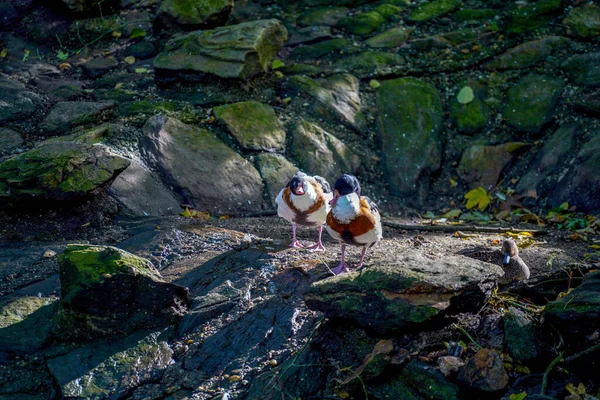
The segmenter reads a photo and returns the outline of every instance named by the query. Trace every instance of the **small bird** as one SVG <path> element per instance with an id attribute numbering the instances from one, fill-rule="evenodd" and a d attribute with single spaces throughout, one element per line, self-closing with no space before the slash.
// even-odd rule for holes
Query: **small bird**
<path id="1" fill-rule="evenodd" d="M 308 248 L 317 251 L 324 251 L 325 249 L 321 241 L 322 235 L 323 225 L 330 209 L 329 202 L 333 196 L 329 183 L 323 178 L 319 176 L 310 176 L 301 172 L 297 172 L 292 178 L 285 188 L 281 190 L 276 199 L 277 215 L 292 223 L 293 240 L 289 247 L 300 248 L 305 247 L 297 240 L 296 233 L 297 224 L 307 226 L 318 226 L 318 240 L 317 244 Z"/>
<path id="2" fill-rule="evenodd" d="M 501 266 L 504 271 L 504 276 L 498 282 L 501 284 L 507 284 L 516 281 L 529 279 L 530 275 L 530 270 L 523 260 L 519 256 L 517 244 L 513 239 L 507 239 L 502 242 L 502 250 L 479 247 L 464 249 L 458 252 L 459 254 Z"/>
<path id="3" fill-rule="evenodd" d="M 363 264 L 367 249 L 382 239 L 382 226 L 377 205 L 366 196 L 360 197 L 361 188 L 357 178 L 351 175 L 345 174 L 336 181 L 334 188 L 333 198 L 330 202 L 332 208 L 326 218 L 326 228 L 329 234 L 337 241 L 341 243 L 341 263 L 332 270 L 336 275 L 349 272 L 348 266 L 345 260 L 346 245 L 349 244 L 363 247 L 360 261 L 358 267 L 360 268 Z"/>

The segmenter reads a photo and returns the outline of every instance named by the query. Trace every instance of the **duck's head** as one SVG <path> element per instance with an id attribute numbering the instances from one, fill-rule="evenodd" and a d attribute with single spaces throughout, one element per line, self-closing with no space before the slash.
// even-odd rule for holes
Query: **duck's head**
<path id="1" fill-rule="evenodd" d="M 334 194 L 332 200 L 328 203 L 332 206 L 334 206 L 340 197 L 351 194 L 352 193 L 356 193 L 359 198 L 360 196 L 361 188 L 358 179 L 351 175 L 345 174 L 338 178 L 334 187 Z"/>
<path id="2" fill-rule="evenodd" d="M 288 186 L 293 194 L 297 196 L 301 196 L 305 194 L 308 190 L 308 180 L 307 182 L 308 177 L 305 173 L 297 172 L 290 181 L 287 186 Z"/>
<path id="3" fill-rule="evenodd" d="M 503 260 L 503 264 L 509 264 L 510 262 L 511 257 L 517 257 L 518 255 L 518 248 L 515 241 L 512 239 L 506 239 L 505 241 L 504 239 L 502 246 Z"/>

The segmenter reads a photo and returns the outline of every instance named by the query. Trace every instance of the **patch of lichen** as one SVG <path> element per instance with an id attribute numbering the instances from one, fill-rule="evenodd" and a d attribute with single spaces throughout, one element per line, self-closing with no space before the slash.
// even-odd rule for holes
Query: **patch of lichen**
<path id="1" fill-rule="evenodd" d="M 42 307 L 55 301 L 55 298 L 43 298 L 35 296 L 26 296 L 24 297 L 20 297 L 0 308 L 0 329 L 5 328 L 16 323 L 23 321 L 28 316 Z"/>
<path id="2" fill-rule="evenodd" d="M 401 8 L 394 5 L 388 4 L 381 4 L 374 9 L 374 11 L 378 13 L 382 16 L 387 20 L 402 12 Z"/>
<path id="3" fill-rule="evenodd" d="M 442 16 L 451 12 L 457 8 L 461 4 L 461 0 L 436 0 L 427 2 L 417 7 L 409 16 L 409 20 L 417 22 L 425 21 Z"/>
<path id="4" fill-rule="evenodd" d="M 366 35 L 372 32 L 382 25 L 387 19 L 376 11 L 371 11 L 369 12 L 363 13 L 353 16 L 344 18 L 340 20 L 337 26 L 353 34 L 361 36 Z"/>
<path id="5" fill-rule="evenodd" d="M 125 273 L 134 275 L 139 274 L 156 281 L 162 281 L 159 274 L 149 261 L 117 248 L 109 246 L 78 245 L 74 244 L 68 246 L 66 250 L 59 256 L 61 287 L 63 297 L 75 290 L 79 290 L 83 287 L 101 283 L 114 274 Z"/>

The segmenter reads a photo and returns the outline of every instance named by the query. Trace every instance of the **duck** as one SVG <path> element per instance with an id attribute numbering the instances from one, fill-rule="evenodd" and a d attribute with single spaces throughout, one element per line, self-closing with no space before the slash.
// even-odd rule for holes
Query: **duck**
<path id="1" fill-rule="evenodd" d="M 361 196 L 361 188 L 358 180 L 354 175 L 344 174 L 335 182 L 332 201 L 330 201 L 331 209 L 327 215 L 326 224 L 326 230 L 332 238 L 341 244 L 341 263 L 331 271 L 337 275 L 350 272 L 345 257 L 346 245 L 362 246 L 362 251 L 360 261 L 357 268 L 362 267 L 367 250 L 382 239 L 382 228 L 380 214 L 377 206 L 368 196 Z"/>
<path id="2" fill-rule="evenodd" d="M 478 247 L 460 250 L 458 254 L 464 255 L 473 258 L 501 266 L 504 271 L 504 276 L 498 282 L 501 284 L 508 284 L 516 281 L 527 280 L 530 276 L 530 270 L 524 261 L 520 258 L 517 244 L 514 240 L 509 238 L 503 241 L 501 250 Z"/>
<path id="3" fill-rule="evenodd" d="M 322 243 L 322 237 L 323 225 L 330 210 L 330 205 L 329 203 L 333 196 L 330 186 L 326 179 L 318 175 L 310 176 L 305 173 L 298 171 L 291 179 L 286 186 L 279 193 L 275 200 L 276 207 L 278 216 L 292 223 L 292 229 L 293 239 L 289 246 L 293 248 L 305 248 L 297 239 L 296 231 L 298 225 L 318 228 L 318 240 L 316 245 L 306 248 L 316 251 L 326 251 Z"/>

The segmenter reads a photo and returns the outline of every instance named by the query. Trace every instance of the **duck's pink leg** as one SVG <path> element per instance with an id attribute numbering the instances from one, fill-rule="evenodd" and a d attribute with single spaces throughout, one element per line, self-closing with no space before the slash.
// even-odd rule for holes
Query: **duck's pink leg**
<path id="1" fill-rule="evenodd" d="M 360 261 L 357 267 L 358 268 L 362 267 L 365 256 L 367 251 L 367 246 L 363 247 L 363 248 L 361 256 Z"/>
<path id="2" fill-rule="evenodd" d="M 325 251 L 325 249 L 322 243 L 322 235 L 323 227 L 321 224 L 318 228 L 318 240 L 317 244 L 309 247 L 307 247 L 313 251 Z"/>
<path id="3" fill-rule="evenodd" d="M 342 243 L 341 248 L 341 263 L 336 267 L 332 269 L 332 272 L 337 275 L 349 272 L 349 270 L 348 266 L 345 261 L 345 253 L 346 245 Z"/>
<path id="4" fill-rule="evenodd" d="M 297 240 L 296 233 L 296 227 L 297 229 L 296 223 L 292 223 L 293 239 L 292 243 L 288 246 L 294 248 L 303 248 L 304 246 Z"/>

